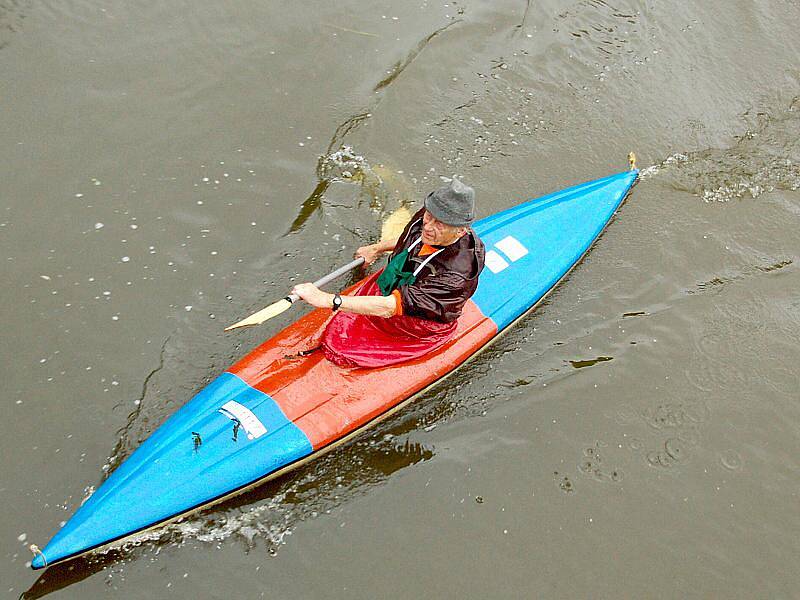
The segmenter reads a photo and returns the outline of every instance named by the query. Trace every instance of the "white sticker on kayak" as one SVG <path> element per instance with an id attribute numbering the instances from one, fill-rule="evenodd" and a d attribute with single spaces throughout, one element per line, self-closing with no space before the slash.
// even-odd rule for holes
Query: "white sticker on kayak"
<path id="1" fill-rule="evenodd" d="M 500 250 L 513 262 L 514 262 L 528 254 L 528 249 L 524 246 L 515 238 L 511 236 L 508 236 L 494 244 Z"/>
<path id="2" fill-rule="evenodd" d="M 489 250 L 485 255 L 485 266 L 489 268 L 494 274 L 498 273 L 508 267 L 509 265 L 503 257 L 493 250 Z"/>
<path id="3" fill-rule="evenodd" d="M 231 419 L 239 422 L 247 434 L 248 439 L 255 439 L 261 436 L 267 432 L 266 428 L 254 413 L 244 406 L 234 401 L 230 401 L 220 407 L 219 412 Z"/>

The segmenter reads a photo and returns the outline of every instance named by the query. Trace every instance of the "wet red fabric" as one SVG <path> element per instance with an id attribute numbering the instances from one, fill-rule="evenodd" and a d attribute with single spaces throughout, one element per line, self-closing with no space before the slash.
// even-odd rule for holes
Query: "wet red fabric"
<path id="1" fill-rule="evenodd" d="M 441 346 L 453 337 L 457 327 L 457 321 L 443 323 L 406 315 L 397 315 L 387 318 L 339 312 L 330 321 L 322 337 L 322 344 L 326 357 L 335 364 L 346 367 L 380 367 L 394 364 L 420 357 Z M 379 271 L 368 278 L 354 294 L 358 296 L 382 295 L 376 281 L 381 272 Z"/>

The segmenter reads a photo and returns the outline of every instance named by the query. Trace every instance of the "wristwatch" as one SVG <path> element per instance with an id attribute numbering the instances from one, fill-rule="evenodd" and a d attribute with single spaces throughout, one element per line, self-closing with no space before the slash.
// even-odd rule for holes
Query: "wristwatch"
<path id="1" fill-rule="evenodd" d="M 332 302 L 332 312 L 336 312 L 340 308 L 342 304 L 342 299 L 341 297 L 338 293 L 334 295 Z"/>

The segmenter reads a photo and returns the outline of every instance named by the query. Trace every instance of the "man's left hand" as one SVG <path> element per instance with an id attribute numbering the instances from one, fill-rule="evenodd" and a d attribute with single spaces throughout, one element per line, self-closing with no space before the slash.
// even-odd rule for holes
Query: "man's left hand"
<path id="1" fill-rule="evenodd" d="M 333 295 L 322 291 L 311 283 L 302 283 L 297 285 L 292 289 L 292 293 L 298 296 L 312 306 L 319 308 L 331 308 L 332 306 Z"/>

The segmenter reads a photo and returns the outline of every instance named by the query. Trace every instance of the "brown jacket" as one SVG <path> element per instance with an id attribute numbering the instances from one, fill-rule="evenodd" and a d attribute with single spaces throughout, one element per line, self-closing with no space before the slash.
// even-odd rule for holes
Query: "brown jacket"
<path id="1" fill-rule="evenodd" d="M 485 249 L 483 243 L 471 228 L 466 234 L 434 257 L 417 275 L 415 283 L 399 287 L 402 303 L 402 314 L 445 323 L 453 322 L 461 315 L 464 304 L 474 293 L 478 284 L 478 277 L 484 266 Z M 401 235 L 390 257 L 393 258 L 416 241 L 421 235 L 424 207 L 413 216 Z M 417 256 L 422 244 L 417 244 L 410 252 L 404 270 L 414 271 L 425 258 Z"/>

